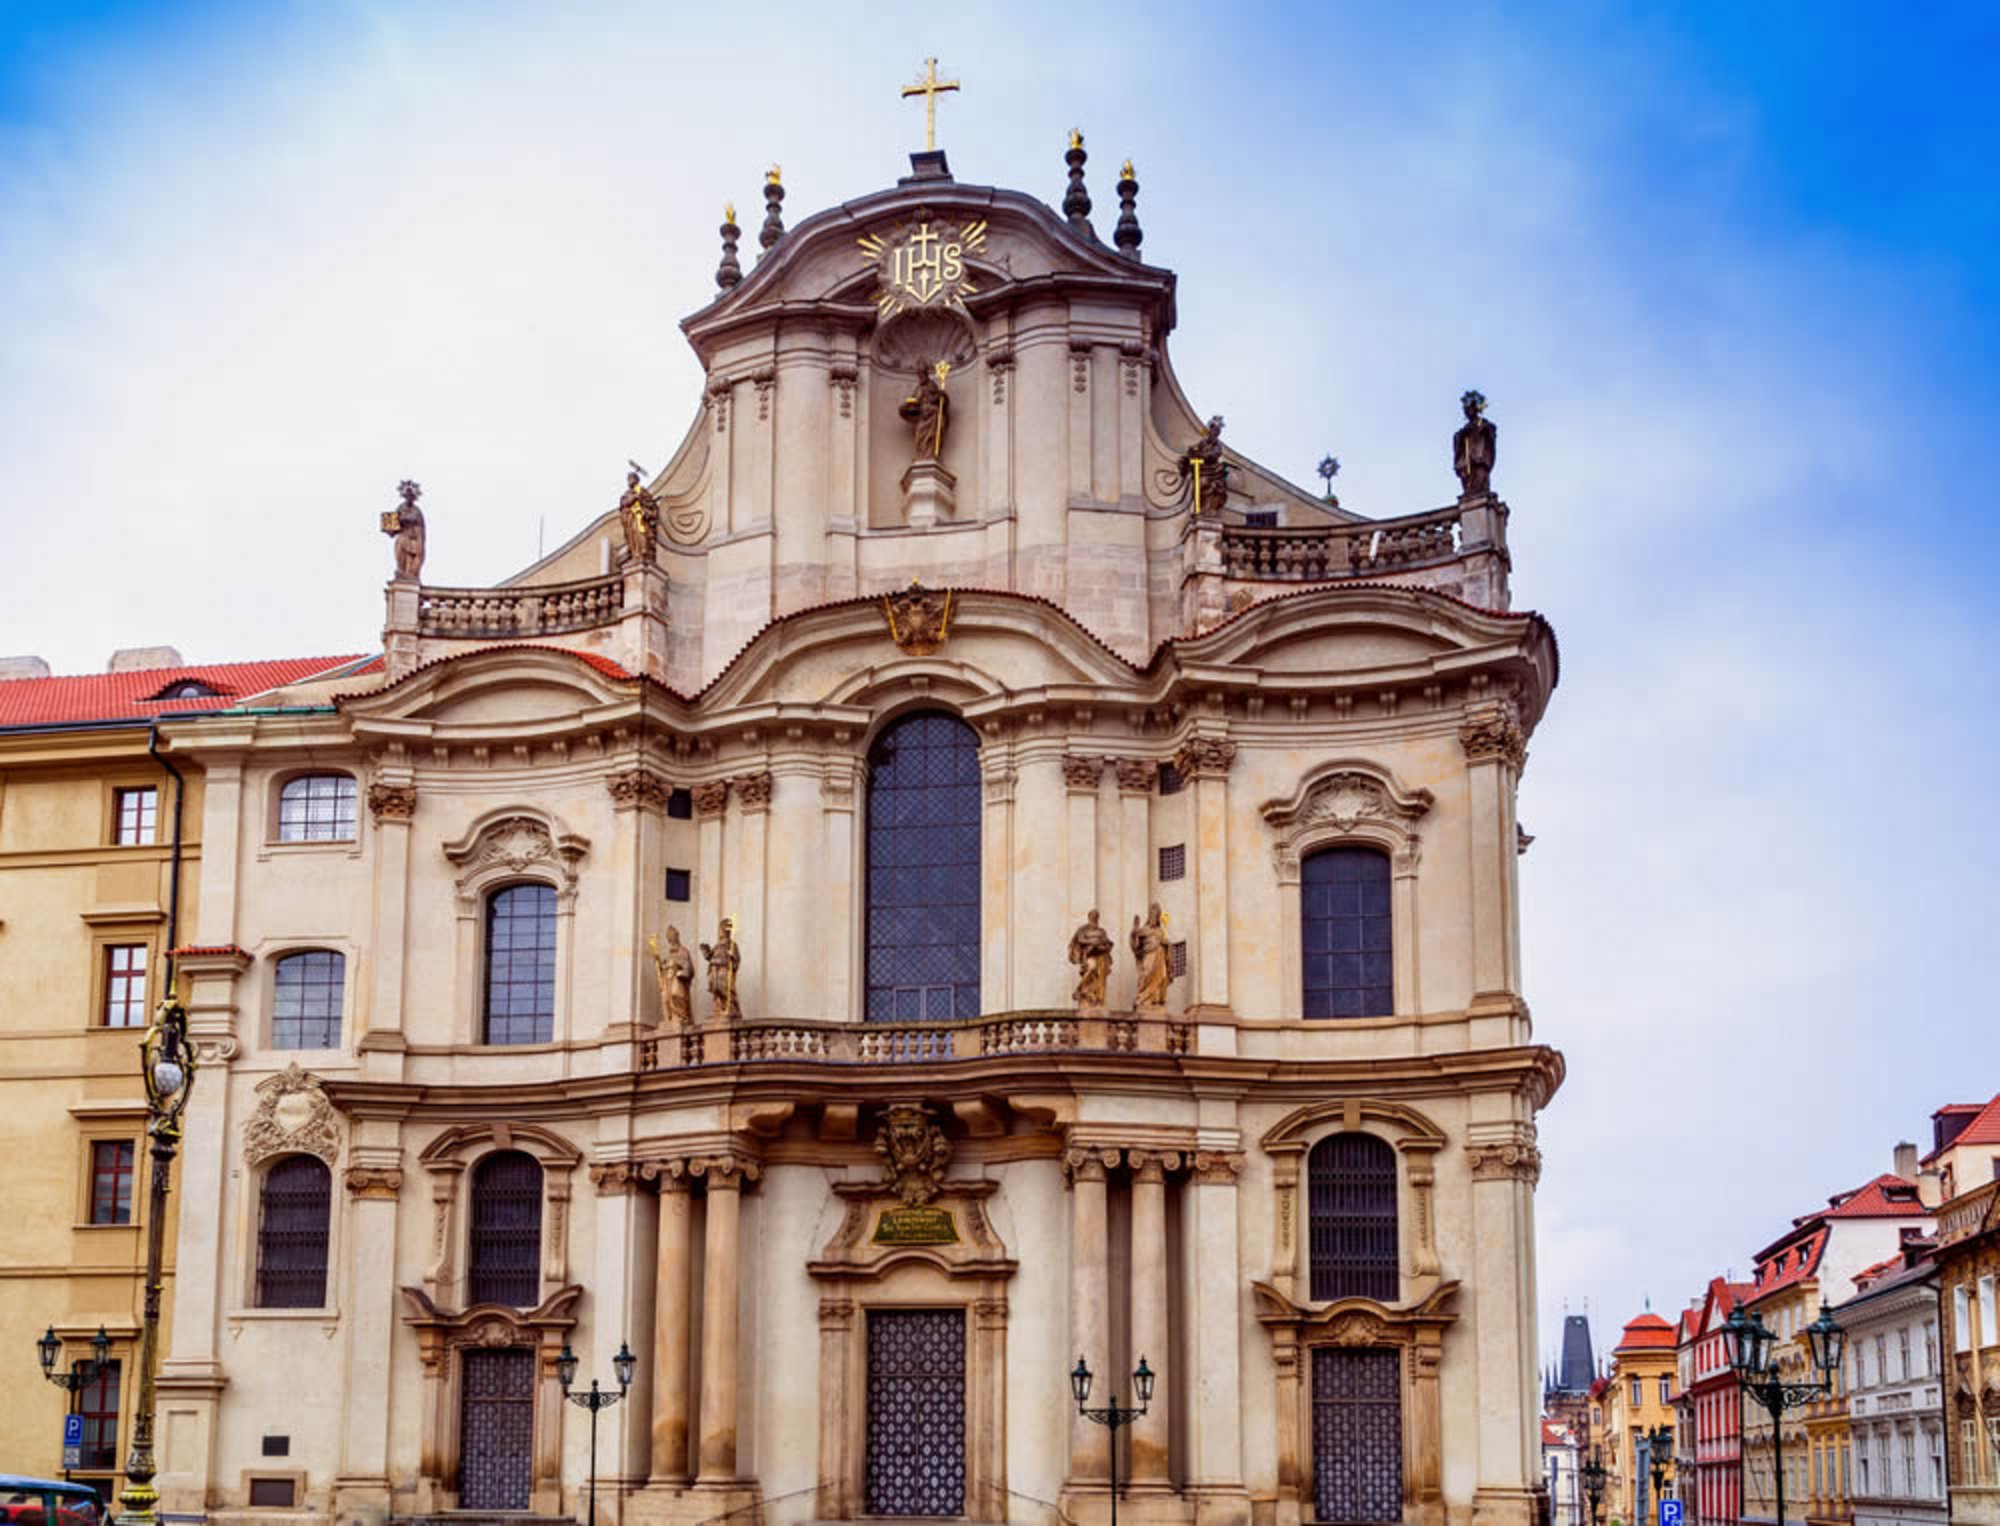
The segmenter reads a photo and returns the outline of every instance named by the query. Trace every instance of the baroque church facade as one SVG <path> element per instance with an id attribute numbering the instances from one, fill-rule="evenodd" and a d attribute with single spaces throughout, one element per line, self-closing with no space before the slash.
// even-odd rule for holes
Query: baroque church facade
<path id="1" fill-rule="evenodd" d="M 608 1387 L 621 1344 L 637 1357 L 627 1400 L 598 1421 L 595 1509 L 634 1522 L 894 1516 L 1094 1522 L 1119 1512 L 1154 1521 L 1528 1523 L 1541 1507 L 1535 1359 L 1535 1116 L 1562 1080 L 1561 1056 L 1534 1041 L 1519 970 L 1517 780 L 1558 672 L 1548 624 L 1509 607 L 1506 507 L 1490 487 L 1494 432 L 1468 393 L 1451 504 L 1368 521 L 1236 454 L 1187 401 L 1168 360 L 1176 278 L 1144 260 L 1130 165 L 1110 239 L 1093 228 L 1080 139 L 1063 205 L 957 180 L 934 150 L 892 187 L 785 226 L 774 171 L 758 258 L 746 273 L 731 216 L 716 297 L 682 325 L 707 378 L 701 407 L 673 459 L 537 565 L 492 589 L 430 584 L 418 488 L 382 518 L 396 545 L 380 660 L 234 710 L 162 724 L 163 750 L 202 773 L 203 874 L 177 961 L 202 1062 L 186 1124 L 173 1309 L 159 1385 L 163 1505 L 235 1522 L 282 1510 L 342 1523 L 464 1512 L 582 1513 L 592 1466 L 590 1415 L 564 1401 L 563 1350 Z M 1116 1432 L 1079 1415 L 1070 1378 L 1078 1357 L 1125 1404 L 1142 1358 L 1153 1385 L 1144 1414 Z"/>

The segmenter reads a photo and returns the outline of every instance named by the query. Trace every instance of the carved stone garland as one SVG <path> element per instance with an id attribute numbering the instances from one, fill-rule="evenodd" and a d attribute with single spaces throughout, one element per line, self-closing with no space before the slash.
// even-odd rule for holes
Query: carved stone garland
<path id="1" fill-rule="evenodd" d="M 457 868 L 456 886 L 461 912 L 476 911 L 479 895 L 486 884 L 514 876 L 538 872 L 555 884 L 560 902 L 568 904 L 574 901 L 580 861 L 589 850 L 589 840 L 565 829 L 555 817 L 525 807 L 489 815 L 460 840 L 444 845 L 444 854 Z"/>

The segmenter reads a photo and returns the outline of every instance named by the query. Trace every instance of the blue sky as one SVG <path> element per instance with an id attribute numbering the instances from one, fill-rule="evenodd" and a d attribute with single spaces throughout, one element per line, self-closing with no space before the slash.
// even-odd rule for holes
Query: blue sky
<path id="1" fill-rule="evenodd" d="M 424 481 L 435 577 L 472 584 L 505 575 L 605 506 L 627 459 L 664 461 L 696 409 L 700 376 L 675 324 L 709 297 L 722 201 L 754 206 L 764 165 L 783 162 L 790 219 L 890 182 L 921 125 L 896 93 L 927 52 L 966 85 L 939 113 L 957 175 L 1061 196 L 1065 129 L 1085 128 L 1101 226 L 1119 158 L 1138 161 L 1147 258 L 1181 274 L 1174 365 L 1199 410 L 1227 414 L 1231 442 L 1300 481 L 1332 449 L 1350 506 L 1395 515 L 1445 501 L 1458 391 L 1483 388 L 1502 432 L 1498 483 L 1513 505 L 1517 603 L 1546 611 L 1562 636 L 1565 677 L 1523 783 L 1525 944 L 1539 1036 L 1566 1051 L 1571 1080 L 1545 1117 L 1540 1266 L 1547 1346 L 1563 1303 L 1589 1298 L 1603 1337 L 1642 1304 L 1672 1308 L 1818 1201 L 1877 1172 L 1938 1104 L 2000 1091 L 1986 984 L 1996 832 L 1983 792 L 1996 745 L 1990 584 L 2000 544 L 1986 458 L 1996 331 L 1996 149 L 1984 106 L 2000 32 L 1993 6 L 990 6 L 760 7 L 755 28 L 732 6 L 0 5 L 0 513 L 0 647 L 89 672 L 115 647 L 169 640 L 197 659 L 370 648 L 387 557 L 373 522 L 402 476 Z"/>

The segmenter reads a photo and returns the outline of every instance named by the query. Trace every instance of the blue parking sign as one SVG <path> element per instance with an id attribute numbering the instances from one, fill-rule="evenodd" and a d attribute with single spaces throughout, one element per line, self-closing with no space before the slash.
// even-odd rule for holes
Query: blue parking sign
<path id="1" fill-rule="evenodd" d="M 1660 1503 L 1659 1516 L 1659 1526 L 1682 1526 L 1683 1514 L 1683 1502 L 1677 1499 L 1662 1499 Z"/>
<path id="2" fill-rule="evenodd" d="M 77 1413 L 64 1416 L 62 1452 L 63 1458 L 62 1467 L 66 1469 L 82 1467 L 82 1452 L 84 1417 Z"/>

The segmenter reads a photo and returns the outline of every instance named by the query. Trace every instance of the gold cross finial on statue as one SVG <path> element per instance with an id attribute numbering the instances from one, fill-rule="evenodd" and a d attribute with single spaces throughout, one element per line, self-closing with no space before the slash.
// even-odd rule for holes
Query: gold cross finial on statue
<path id="1" fill-rule="evenodd" d="M 961 89 L 959 81 L 939 81 L 936 72 L 937 58 L 926 59 L 926 75 L 916 84 L 904 87 L 901 92 L 904 99 L 919 94 L 925 97 L 926 111 L 926 151 L 935 151 L 935 104 L 937 95 L 946 92 L 955 92 Z"/>

